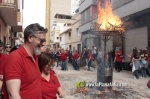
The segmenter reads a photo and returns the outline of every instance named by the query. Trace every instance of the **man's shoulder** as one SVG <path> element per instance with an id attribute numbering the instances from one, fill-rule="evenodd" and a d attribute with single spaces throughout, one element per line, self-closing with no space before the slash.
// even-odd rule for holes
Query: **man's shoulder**
<path id="1" fill-rule="evenodd" d="M 7 56 L 9 60 L 10 59 L 18 59 L 23 57 L 23 56 L 19 49 L 17 50 L 16 50 L 11 53 Z"/>

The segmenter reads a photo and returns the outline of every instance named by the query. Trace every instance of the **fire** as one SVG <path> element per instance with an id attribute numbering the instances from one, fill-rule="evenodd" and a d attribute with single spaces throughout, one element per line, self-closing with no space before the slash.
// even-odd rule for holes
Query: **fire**
<path id="1" fill-rule="evenodd" d="M 98 0 L 98 20 L 97 24 L 99 24 L 98 30 L 99 29 L 102 31 L 115 31 L 124 32 L 123 23 L 119 17 L 113 13 L 112 9 L 112 5 L 111 2 L 110 2 L 107 0 L 105 0 L 105 7 L 102 7 L 100 2 Z"/>

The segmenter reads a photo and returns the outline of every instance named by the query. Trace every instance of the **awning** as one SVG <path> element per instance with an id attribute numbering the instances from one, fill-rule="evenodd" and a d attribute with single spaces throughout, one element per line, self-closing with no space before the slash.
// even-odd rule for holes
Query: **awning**
<path id="1" fill-rule="evenodd" d="M 13 32 L 22 32 L 23 31 L 22 26 L 13 26 L 11 27 Z"/>
<path id="2" fill-rule="evenodd" d="M 13 26 L 17 26 L 17 13 L 15 9 L 16 9 L 14 5 L 12 4 L 5 4 L 1 3 L 0 6 L 0 13 L 2 20 L 7 24 L 5 25 Z"/>

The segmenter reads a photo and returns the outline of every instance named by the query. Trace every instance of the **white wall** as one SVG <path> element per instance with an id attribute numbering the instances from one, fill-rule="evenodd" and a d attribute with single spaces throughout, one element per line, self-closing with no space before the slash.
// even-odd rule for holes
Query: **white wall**
<path id="1" fill-rule="evenodd" d="M 60 38 L 61 36 L 60 46 L 65 49 L 66 49 L 65 42 L 66 37 L 65 39 L 65 34 L 66 33 L 60 35 Z"/>

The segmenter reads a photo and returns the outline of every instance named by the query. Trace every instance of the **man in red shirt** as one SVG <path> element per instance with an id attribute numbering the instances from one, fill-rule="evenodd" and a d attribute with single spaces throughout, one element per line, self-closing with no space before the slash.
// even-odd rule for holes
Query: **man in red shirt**
<path id="1" fill-rule="evenodd" d="M 6 55 L 3 54 L 3 46 L 4 46 L 1 40 L 0 41 L 0 91 L 3 83 L 3 65 L 6 59 Z"/>
<path id="2" fill-rule="evenodd" d="M 47 29 L 46 29 L 38 24 L 39 23 L 34 23 L 36 24 L 31 24 L 25 28 L 24 33 L 24 39 L 25 43 L 18 49 L 13 52 L 8 56 L 4 65 L 4 85 L 2 91 L 3 89 L 4 95 L 4 99 L 42 99 L 41 90 L 41 75 L 38 66 L 38 59 L 35 52 L 40 52 L 37 50 L 40 50 L 39 47 L 45 40 Z"/>
<path id="3" fill-rule="evenodd" d="M 73 61 L 74 59 L 73 64 L 73 66 L 75 70 L 80 70 L 79 64 L 80 62 L 80 54 L 78 54 L 78 53 L 75 49 L 73 56 Z"/>
<path id="4" fill-rule="evenodd" d="M 62 69 L 60 70 L 67 70 L 68 72 L 67 62 L 68 56 L 67 52 L 63 49 L 61 50 L 60 59 L 62 63 L 61 64 Z"/>

